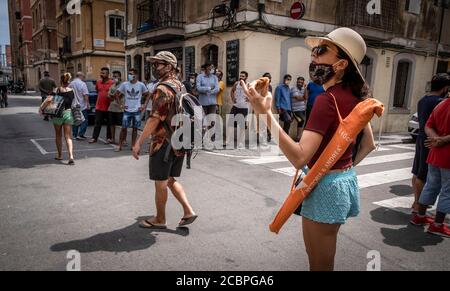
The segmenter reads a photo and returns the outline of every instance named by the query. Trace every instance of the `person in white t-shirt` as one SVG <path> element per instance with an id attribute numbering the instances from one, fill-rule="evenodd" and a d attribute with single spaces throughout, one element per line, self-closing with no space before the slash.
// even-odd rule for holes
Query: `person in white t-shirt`
<path id="1" fill-rule="evenodd" d="M 88 126 L 88 111 L 90 106 L 89 99 L 89 91 L 87 86 L 85 82 L 84 83 L 85 76 L 82 72 L 78 72 L 75 79 L 70 83 L 69 88 L 73 89 L 76 100 L 79 105 L 84 116 L 85 120 L 80 126 L 73 125 L 73 139 L 78 140 L 86 140 L 85 136 Z"/>
<path id="2" fill-rule="evenodd" d="M 123 145 L 126 140 L 128 128 L 132 128 L 132 149 L 136 143 L 138 130 L 141 126 L 141 114 L 145 107 L 142 104 L 142 98 L 148 99 L 149 92 L 144 83 L 137 80 L 137 69 L 130 69 L 127 82 L 122 83 L 115 94 L 115 98 L 124 98 L 124 109 L 122 129 L 121 131 L 119 145 L 116 149 L 116 151 L 122 151 Z"/>
<path id="3" fill-rule="evenodd" d="M 244 81 L 247 85 L 248 74 L 245 70 L 240 73 L 240 80 L 235 83 L 231 91 L 231 98 L 233 102 L 233 106 L 231 110 L 230 115 L 234 116 L 238 120 L 243 117 L 245 121 L 249 113 L 249 100 L 240 84 L 240 81 Z M 228 124 L 227 127 L 226 146 L 228 147 L 232 145 L 234 148 L 234 129 L 236 126 L 236 124 Z M 245 128 L 238 128 L 238 149 L 245 149 Z"/>

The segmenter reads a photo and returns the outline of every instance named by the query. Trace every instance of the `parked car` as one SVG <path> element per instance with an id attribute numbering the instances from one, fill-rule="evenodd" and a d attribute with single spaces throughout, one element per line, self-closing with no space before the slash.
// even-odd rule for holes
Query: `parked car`
<path id="1" fill-rule="evenodd" d="M 85 82 L 87 86 L 89 93 L 90 109 L 88 113 L 89 119 L 89 123 L 92 125 L 95 119 L 95 111 L 98 95 L 96 88 L 96 80 L 86 80 Z"/>
<path id="2" fill-rule="evenodd" d="M 416 141 L 419 133 L 419 124 L 418 113 L 415 113 L 411 118 L 408 123 L 408 130 L 413 140 Z"/>

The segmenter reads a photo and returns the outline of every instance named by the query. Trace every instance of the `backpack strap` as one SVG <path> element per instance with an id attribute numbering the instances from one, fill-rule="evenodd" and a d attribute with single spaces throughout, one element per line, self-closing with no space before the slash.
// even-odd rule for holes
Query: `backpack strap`
<path id="1" fill-rule="evenodd" d="M 163 127 L 166 132 L 168 136 L 168 146 L 164 156 L 164 162 L 168 162 L 169 160 L 170 154 L 173 149 L 172 146 L 171 142 L 171 138 L 174 132 L 173 130 L 167 121 L 168 120 L 163 120 L 162 123 Z M 168 82 L 160 82 L 157 87 L 161 85 L 167 88 L 172 91 L 175 95 L 175 101 L 174 99 L 175 104 L 177 104 L 179 99 L 179 95 L 182 93 L 172 84 Z"/>

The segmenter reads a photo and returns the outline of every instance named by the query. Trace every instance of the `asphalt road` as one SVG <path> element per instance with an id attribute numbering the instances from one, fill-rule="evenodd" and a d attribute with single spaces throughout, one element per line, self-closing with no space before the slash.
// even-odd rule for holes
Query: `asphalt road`
<path id="1" fill-rule="evenodd" d="M 140 161 L 133 160 L 129 150 L 120 154 L 114 153 L 112 147 L 101 144 L 89 145 L 85 142 L 75 142 L 76 166 L 72 167 L 54 160 L 54 133 L 51 124 L 43 121 L 37 113 L 39 98 L 33 97 L 10 97 L 10 108 L 0 110 L 0 270 L 65 270 L 68 263 L 67 254 L 71 249 L 81 252 L 81 270 L 226 270 L 231 271 L 260 270 L 268 271 L 285 270 L 308 270 L 308 263 L 301 235 L 301 220 L 297 217 L 292 218 L 278 237 L 268 231 L 268 226 L 287 194 L 291 182 L 289 164 L 284 160 L 256 159 L 247 156 L 247 152 L 201 152 L 193 162 L 193 169 L 184 171 L 181 181 L 193 206 L 200 216 L 198 221 L 188 228 L 176 229 L 177 224 L 182 215 L 181 208 L 171 196 L 167 206 L 169 230 L 161 231 L 142 230 L 136 225 L 139 219 L 154 214 L 154 187 L 148 179 L 148 158 L 143 156 Z M 413 145 L 383 146 L 382 151 L 374 153 L 366 165 L 357 169 L 361 185 L 361 217 L 349 221 L 342 229 L 339 237 L 336 265 L 337 270 L 366 270 L 369 262 L 368 253 L 374 250 L 381 254 L 381 270 L 450 270 L 450 240 L 425 234 L 424 229 L 408 225 L 409 216 L 407 206 L 411 199 L 410 174 L 406 171 L 412 164 Z"/>

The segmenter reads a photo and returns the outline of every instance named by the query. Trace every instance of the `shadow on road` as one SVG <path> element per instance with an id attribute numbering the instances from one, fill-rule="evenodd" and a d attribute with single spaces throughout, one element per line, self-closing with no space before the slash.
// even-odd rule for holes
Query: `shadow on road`
<path id="1" fill-rule="evenodd" d="M 398 196 L 407 196 L 413 194 L 413 190 L 411 186 L 407 185 L 392 185 L 390 190 L 390 194 L 391 193 Z"/>
<path id="2" fill-rule="evenodd" d="M 407 251 L 414 252 L 425 252 L 425 247 L 437 245 L 445 240 L 443 238 L 426 233 L 426 229 L 423 227 L 412 226 L 409 222 L 411 215 L 383 208 L 377 208 L 371 212 L 372 219 L 373 221 L 387 225 L 392 225 L 405 226 L 399 229 L 387 228 L 381 228 L 380 231 L 384 238 L 383 242 L 388 245 L 395 247 L 398 247 Z"/>
<path id="3" fill-rule="evenodd" d="M 144 229 L 139 227 L 139 221 L 151 218 L 149 217 L 138 217 L 136 222 L 129 226 L 121 229 L 110 232 L 98 234 L 85 239 L 66 242 L 56 244 L 50 247 L 50 251 L 57 252 L 75 250 L 81 253 L 89 253 L 102 251 L 105 252 L 112 252 L 116 253 L 125 252 L 129 253 L 135 251 L 144 250 L 151 247 L 156 241 L 156 237 L 151 233 L 165 233 L 174 234 L 182 236 L 189 236 L 189 228 L 178 228 L 175 230 L 156 230 Z"/>

